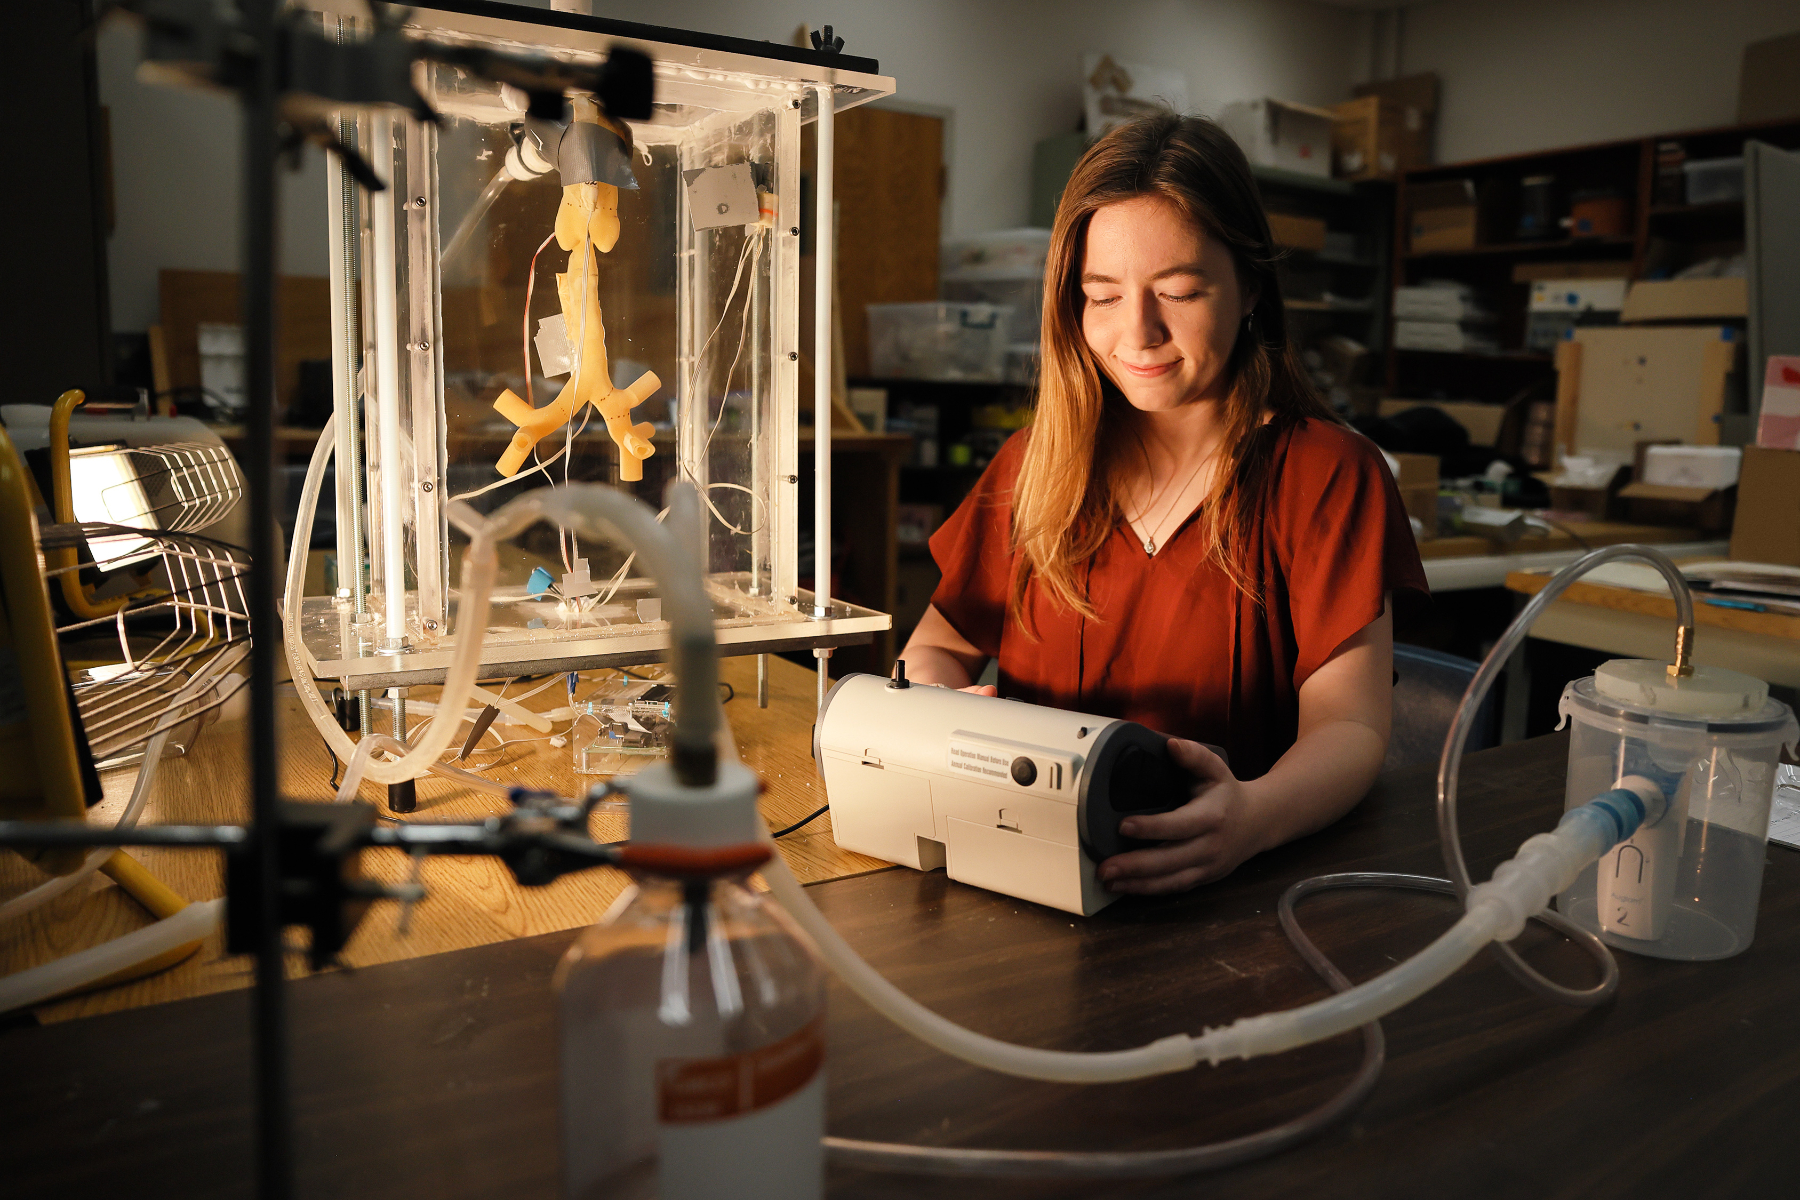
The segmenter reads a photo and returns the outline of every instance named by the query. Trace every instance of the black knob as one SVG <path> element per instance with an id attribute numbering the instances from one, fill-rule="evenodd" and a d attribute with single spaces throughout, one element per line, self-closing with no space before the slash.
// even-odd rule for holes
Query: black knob
<path id="1" fill-rule="evenodd" d="M 417 810 L 416 784 L 414 780 L 405 780 L 398 783 L 388 785 L 388 807 L 392 813 L 410 813 Z"/>
<path id="2" fill-rule="evenodd" d="M 888 686 L 895 689 L 903 689 L 911 686 L 906 676 L 906 671 L 903 659 L 896 659 L 891 680 Z"/>
<path id="3" fill-rule="evenodd" d="M 1021 786 L 1029 786 L 1035 782 L 1038 773 L 1035 763 L 1031 758 L 1024 756 L 1018 756 L 1011 762 L 1010 772 L 1013 780 Z"/>

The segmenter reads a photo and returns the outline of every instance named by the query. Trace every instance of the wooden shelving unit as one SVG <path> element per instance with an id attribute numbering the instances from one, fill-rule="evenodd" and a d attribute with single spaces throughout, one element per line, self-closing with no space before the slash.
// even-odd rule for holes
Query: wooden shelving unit
<path id="1" fill-rule="evenodd" d="M 1529 387 L 1554 388 L 1553 357 L 1523 349 L 1529 285 L 1513 281 L 1515 263 L 1615 261 L 1632 280 L 1743 244 L 1744 204 L 1736 200 L 1696 204 L 1655 202 L 1657 144 L 1681 141 L 1690 161 L 1741 156 L 1745 141 L 1753 138 L 1789 149 L 1800 148 L 1800 120 L 1790 120 L 1709 128 L 1440 165 L 1407 171 L 1399 181 L 1394 205 L 1392 287 L 1447 278 L 1481 287 L 1496 310 L 1501 354 L 1458 354 L 1397 350 L 1386 343 L 1386 384 L 1391 396 L 1505 401 Z M 1561 211 L 1575 190 L 1611 188 L 1627 198 L 1629 235 L 1514 242 L 1509 236 L 1517 223 L 1521 180 L 1534 175 L 1555 175 Z M 1409 192 L 1419 185 L 1457 179 L 1473 180 L 1480 207 L 1481 243 L 1465 251 L 1408 253 Z"/>
<path id="2" fill-rule="evenodd" d="M 1316 251 L 1284 247 L 1280 270 L 1291 339 L 1304 350 L 1316 337 L 1336 333 L 1352 337 L 1378 356 L 1387 341 L 1391 280 L 1394 185 L 1385 180 L 1352 182 L 1260 166 L 1251 167 L 1268 210 L 1322 219 L 1333 233 L 1353 235 L 1354 241 L 1350 254 L 1336 248 Z"/>

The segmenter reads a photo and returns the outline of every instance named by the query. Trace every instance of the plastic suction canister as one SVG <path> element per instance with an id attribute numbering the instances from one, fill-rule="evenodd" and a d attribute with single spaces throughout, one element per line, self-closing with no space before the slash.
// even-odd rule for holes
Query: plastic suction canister
<path id="1" fill-rule="evenodd" d="M 1565 689 L 1560 708 L 1570 733 L 1567 802 L 1571 805 L 1619 771 L 1637 772 L 1653 780 L 1672 798 L 1673 818 L 1644 828 L 1623 841 L 1558 895 L 1558 910 L 1609 945 L 1647 956 L 1688 960 L 1723 958 L 1742 952 L 1752 941 L 1760 896 L 1768 820 L 1782 747 L 1796 741 L 1793 712 L 1769 697 L 1767 685 L 1744 673 L 1698 665 L 1686 676 L 1670 675 L 1664 663 L 1614 659 Z"/>

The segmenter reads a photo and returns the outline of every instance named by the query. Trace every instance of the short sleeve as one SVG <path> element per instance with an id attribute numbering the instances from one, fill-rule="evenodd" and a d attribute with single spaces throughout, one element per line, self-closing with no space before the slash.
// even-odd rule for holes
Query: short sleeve
<path id="1" fill-rule="evenodd" d="M 1296 645 L 1293 686 L 1300 687 L 1344 642 L 1380 616 L 1385 596 L 1393 594 L 1396 608 L 1430 596 L 1412 529 L 1394 480 L 1374 443 L 1346 428 L 1310 420 L 1291 434 L 1277 475 L 1274 528 L 1277 552 L 1286 579 L 1290 617 Z"/>
<path id="2" fill-rule="evenodd" d="M 930 550 L 943 577 L 930 602 L 969 643 L 988 657 L 998 657 L 1005 619 L 1011 569 L 1011 496 L 1022 461 L 1026 433 L 1009 438 L 959 507 L 929 540 Z"/>

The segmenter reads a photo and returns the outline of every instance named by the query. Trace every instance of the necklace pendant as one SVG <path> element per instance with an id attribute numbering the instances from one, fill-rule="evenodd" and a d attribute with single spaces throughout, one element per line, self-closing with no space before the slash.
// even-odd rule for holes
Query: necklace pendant
<path id="1" fill-rule="evenodd" d="M 1144 548 L 1147 555 L 1152 556 L 1156 553 L 1156 544 L 1153 536 L 1146 539 L 1144 544 Z"/>

